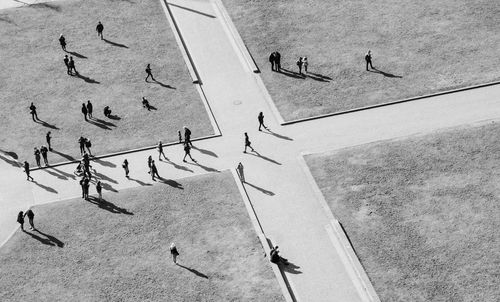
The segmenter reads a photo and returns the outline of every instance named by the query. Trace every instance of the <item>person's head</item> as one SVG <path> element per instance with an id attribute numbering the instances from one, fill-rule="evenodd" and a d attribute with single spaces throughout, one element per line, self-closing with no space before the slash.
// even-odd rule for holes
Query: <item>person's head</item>
<path id="1" fill-rule="evenodd" d="M 99 21 L 98 24 L 101 24 L 101 21 Z"/>
<path id="2" fill-rule="evenodd" d="M 90 100 L 88 100 L 88 103 L 90 103 Z"/>
<path id="3" fill-rule="evenodd" d="M 63 34 L 60 34 L 60 37 L 63 37 Z"/>
<path id="4" fill-rule="evenodd" d="M 175 243 L 172 242 L 170 246 L 170 249 L 176 248 L 176 247 Z"/>
<path id="5" fill-rule="evenodd" d="M 72 56 L 70 56 L 70 60 L 73 60 Z"/>
<path id="6" fill-rule="evenodd" d="M 128 160 L 126 159 L 125 158 L 124 163 L 128 163 Z"/>
<path id="7" fill-rule="evenodd" d="M 46 134 L 50 135 L 51 133 L 51 131 L 47 131 L 49 132 Z"/>
<path id="8" fill-rule="evenodd" d="M 263 112 L 260 112 L 259 115 L 263 115 Z"/>
<path id="9" fill-rule="evenodd" d="M 367 53 L 368 54 L 370 55 L 371 54 L 371 50 L 369 49 Z"/>
<path id="10" fill-rule="evenodd" d="M 244 135 L 247 136 L 247 132 L 245 132 Z"/>
<path id="11" fill-rule="evenodd" d="M 96 185 L 100 186 L 101 184 L 101 182 L 99 180 Z"/>
<path id="12" fill-rule="evenodd" d="M 66 60 L 68 57 L 68 55 L 65 55 Z"/>
<path id="13" fill-rule="evenodd" d="M 304 57 L 303 60 L 306 61 L 307 61 L 307 57 Z"/>
<path id="14" fill-rule="evenodd" d="M 184 131 L 186 129 L 188 128 L 185 126 L 183 126 Z"/>
<path id="15" fill-rule="evenodd" d="M 18 214 L 19 217 L 22 217 L 24 213 L 22 212 L 24 211 L 20 211 Z"/>
<path id="16" fill-rule="evenodd" d="M 159 145 L 162 145 L 161 139 L 159 142 Z"/>
<path id="17" fill-rule="evenodd" d="M 85 103 L 81 103 L 83 104 L 81 105 L 85 107 Z"/>
<path id="18" fill-rule="evenodd" d="M 35 146 L 34 150 L 37 151 L 37 148 Z"/>

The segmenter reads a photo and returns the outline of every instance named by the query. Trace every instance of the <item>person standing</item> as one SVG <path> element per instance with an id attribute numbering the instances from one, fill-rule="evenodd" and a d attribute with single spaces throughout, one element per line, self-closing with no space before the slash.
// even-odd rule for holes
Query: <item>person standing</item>
<path id="1" fill-rule="evenodd" d="M 96 29 L 98 36 L 99 37 L 100 37 L 102 41 L 103 39 L 103 31 L 104 27 L 100 21 L 99 21 L 96 27 Z"/>
<path id="2" fill-rule="evenodd" d="M 59 42 L 63 50 L 66 51 L 66 41 L 64 36 L 62 35 L 64 34 L 61 34 L 59 40 Z"/>
<path id="3" fill-rule="evenodd" d="M 85 104 L 86 103 L 82 103 L 82 106 L 81 111 L 84 116 L 85 121 L 87 121 L 87 115 L 88 113 L 87 108 Z"/>
<path id="4" fill-rule="evenodd" d="M 38 119 L 36 108 L 36 107 L 33 102 L 32 102 L 29 108 L 30 109 L 30 113 L 32 116 L 33 121 L 35 121 L 35 123 Z"/>
<path id="5" fill-rule="evenodd" d="M 281 70 L 281 55 L 277 50 L 275 53 L 275 68 L 277 72 L 280 72 Z"/>
<path id="6" fill-rule="evenodd" d="M 35 229 L 34 222 L 34 216 L 35 216 L 32 210 L 30 209 L 29 209 L 25 212 L 24 217 L 27 216 L 28 216 L 28 218 L 30 226 L 30 230 L 34 230 Z"/>
<path id="7" fill-rule="evenodd" d="M 184 133 L 185 143 L 189 144 L 192 148 L 193 146 L 193 145 L 190 138 L 191 138 L 191 133 L 190 128 L 189 130 L 186 126 L 182 127 L 184 128 Z"/>
<path id="8" fill-rule="evenodd" d="M 147 74 L 147 76 L 145 80 L 147 83 L 147 81 L 150 76 L 152 80 L 155 81 L 154 76 L 153 78 L 152 72 L 150 66 L 150 64 L 147 64 L 147 66 L 145 70 Z"/>
<path id="9" fill-rule="evenodd" d="M 307 57 L 304 57 L 302 61 L 303 67 L 306 74 L 307 74 L 308 70 L 308 62 Z"/>
<path id="10" fill-rule="evenodd" d="M 258 116 L 259 126 L 258 130 L 261 131 L 261 127 L 265 127 L 263 128 L 267 130 L 269 129 L 265 126 L 264 121 L 264 117 L 263 112 L 260 112 Z"/>
<path id="11" fill-rule="evenodd" d="M 63 60 L 67 69 L 67 74 L 70 75 L 71 73 L 70 67 L 69 64 L 69 60 L 68 55 L 65 55 Z"/>
<path id="12" fill-rule="evenodd" d="M 154 160 L 152 160 L 151 165 L 151 169 L 150 173 L 152 177 L 152 180 L 155 181 L 155 176 L 160 179 L 162 178 L 159 176 L 157 168 L 155 164 Z"/>
<path id="13" fill-rule="evenodd" d="M 100 181 L 98 181 L 96 185 L 96 190 L 98 194 L 99 198 L 99 201 L 102 201 L 102 186 Z"/>
<path id="14" fill-rule="evenodd" d="M 365 54 L 366 68 L 366 70 L 369 71 L 368 65 L 369 66 L 370 64 L 370 68 L 374 69 L 374 67 L 372 65 L 372 57 L 371 50 L 367 50 L 369 51 Z"/>
<path id="15" fill-rule="evenodd" d="M 34 150 L 34 152 L 36 163 L 39 168 L 41 167 L 40 160 L 41 159 L 40 154 L 40 150 L 39 152 L 38 148 L 35 147 Z"/>
<path id="16" fill-rule="evenodd" d="M 244 168 L 241 162 L 240 162 L 237 167 L 237 171 L 239 175 L 240 179 L 244 184 L 245 181 L 244 172 Z"/>
<path id="17" fill-rule="evenodd" d="M 122 164 L 122 166 L 125 172 L 125 175 L 128 179 L 129 177 L 129 166 L 128 161 L 126 158 Z"/>
<path id="18" fill-rule="evenodd" d="M 91 141 L 89 140 L 91 139 L 86 138 L 85 141 L 85 147 L 87 148 L 88 152 L 89 155 L 92 156 L 91 149 L 90 149 L 92 145 Z"/>
<path id="19" fill-rule="evenodd" d="M 83 155 L 85 151 L 85 140 L 86 140 L 85 138 L 81 136 L 78 140 L 81 155 Z"/>
<path id="20" fill-rule="evenodd" d="M 148 173 L 151 174 L 151 170 L 152 162 L 153 160 L 151 154 L 148 158 Z"/>
<path id="21" fill-rule="evenodd" d="M 86 106 L 87 108 L 87 113 L 89 118 L 92 118 L 93 106 L 91 102 L 90 101 L 89 99 Z"/>
<path id="22" fill-rule="evenodd" d="M 275 71 L 276 55 L 276 53 L 274 52 L 272 52 L 269 57 L 269 61 L 271 64 L 271 70 L 274 71 Z"/>
<path id="23" fill-rule="evenodd" d="M 78 74 L 77 69 L 76 71 L 75 63 L 71 55 L 69 61 L 69 63 L 68 64 L 70 73 L 71 75 L 73 70 L 76 73 L 74 74 Z"/>
<path id="24" fill-rule="evenodd" d="M 243 153 L 247 153 L 246 152 L 248 146 L 252 151 L 253 152 L 255 151 L 253 147 L 252 148 L 251 143 L 250 141 L 247 133 L 246 132 L 244 133 L 245 139 L 245 148 L 243 152 Z"/>
<path id="25" fill-rule="evenodd" d="M 182 141 L 182 137 L 180 129 L 178 132 L 178 135 L 179 143 L 183 142 Z"/>
<path id="26" fill-rule="evenodd" d="M 162 142 L 160 141 L 159 141 L 157 149 L 158 149 L 159 155 L 159 161 L 161 161 L 161 157 L 163 154 L 163 156 L 168 162 L 168 159 L 164 153 L 163 150 Z"/>
<path id="27" fill-rule="evenodd" d="M 89 178 L 85 177 L 84 180 L 84 199 L 87 200 L 88 200 L 89 197 L 88 196 L 89 192 L 90 182 Z"/>
<path id="28" fill-rule="evenodd" d="M 43 146 L 41 146 L 40 151 L 40 152 L 42 156 L 46 167 L 49 165 L 48 162 L 48 157 L 47 159 L 48 151 L 47 147 Z"/>
<path id="29" fill-rule="evenodd" d="M 302 66 L 303 64 L 302 57 L 299 57 L 298 61 L 296 63 L 299 69 L 299 74 L 302 75 Z"/>
<path id="30" fill-rule="evenodd" d="M 186 162 L 186 156 L 189 156 L 192 161 L 195 162 L 197 161 L 193 159 L 190 153 L 191 148 L 188 142 L 186 140 L 184 143 L 184 148 L 185 154 L 183 160 L 183 162 Z"/>
<path id="31" fill-rule="evenodd" d="M 24 163 L 24 170 L 27 176 L 27 179 L 29 182 L 30 178 L 33 182 L 33 178 L 30 175 L 30 171 L 29 164 L 26 160 Z"/>
<path id="32" fill-rule="evenodd" d="M 23 211 L 18 212 L 17 221 L 20 225 L 22 231 L 24 232 L 24 216 Z"/>
<path id="33" fill-rule="evenodd" d="M 85 186 L 84 182 L 85 180 L 85 176 L 83 176 L 79 182 L 80 186 L 81 186 L 82 194 L 82 198 L 85 198 Z"/>
<path id="34" fill-rule="evenodd" d="M 173 243 L 171 243 L 170 248 L 170 252 L 172 256 L 173 263 L 176 264 L 177 264 L 177 258 L 179 255 L 179 253 L 177 249 L 175 244 Z"/>
<path id="35" fill-rule="evenodd" d="M 46 140 L 48 147 L 49 151 L 52 151 L 51 144 L 51 131 L 48 131 L 46 135 Z"/>

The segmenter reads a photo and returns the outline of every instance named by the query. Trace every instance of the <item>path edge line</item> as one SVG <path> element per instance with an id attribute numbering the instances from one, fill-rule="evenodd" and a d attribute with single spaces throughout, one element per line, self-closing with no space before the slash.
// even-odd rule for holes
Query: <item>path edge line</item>
<path id="1" fill-rule="evenodd" d="M 268 255 L 269 255 L 271 249 L 268 238 L 265 235 L 262 227 L 258 218 L 255 210 L 250 200 L 247 192 L 243 184 L 244 184 L 238 173 L 236 169 L 231 169 L 231 172 L 246 208 L 247 211 L 250 217 L 250 219 L 260 241 L 265 253 L 265 257 L 269 259 Z M 270 261 L 268 262 L 272 269 L 286 302 L 296 302 L 298 301 L 286 276 L 284 272 L 280 269 L 278 265 L 273 265 Z"/>
<path id="2" fill-rule="evenodd" d="M 298 157 L 298 162 L 305 175 L 308 182 L 317 200 L 330 221 L 329 225 L 325 226 L 325 228 L 333 245 L 339 254 L 340 255 L 344 255 L 346 257 L 341 257 L 347 271 L 352 273 L 351 278 L 361 298 L 365 301 L 380 302 L 380 300 L 365 270 L 355 252 L 345 232 L 339 232 L 338 229 L 342 229 L 339 222 L 334 216 L 321 191 L 313 177 L 304 157 L 304 153 L 301 153 Z M 331 225 L 331 235 L 329 228 Z"/>

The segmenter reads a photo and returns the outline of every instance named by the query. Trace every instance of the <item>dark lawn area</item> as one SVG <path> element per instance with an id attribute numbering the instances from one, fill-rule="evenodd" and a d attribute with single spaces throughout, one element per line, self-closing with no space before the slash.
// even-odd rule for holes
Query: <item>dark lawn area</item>
<path id="1" fill-rule="evenodd" d="M 500 219 L 500 174 L 498 168 L 500 161 L 500 126 L 496 123 L 480 127 L 459 129 L 400 140 L 370 144 L 328 153 L 308 156 L 307 162 L 334 215 L 343 225 L 381 300 L 390 301 L 497 301 L 500 296 L 499 266 L 500 256 Z"/>
<path id="2" fill-rule="evenodd" d="M 104 194 L 105 201 L 76 199 L 35 207 L 35 224 L 39 231 L 17 232 L 0 250 L 0 301 L 283 301 L 280 289 L 252 225 L 231 174 L 226 172 L 178 180 L 184 189 L 179 189 L 163 184 L 133 189 L 124 190 L 116 194 Z M 173 264 L 169 250 L 170 242 L 175 242 L 179 251 L 178 265 Z"/>
<path id="3" fill-rule="evenodd" d="M 306 0 L 224 0 L 225 5 L 242 37 L 261 71 L 264 82 L 285 121 L 343 111 L 456 88 L 500 80 L 498 46 L 500 42 L 498 23 L 500 16 L 500 2 L 488 0 L 402 1 L 382 0 L 378 1 L 358 0 L 338 1 Z M 282 67 L 288 70 L 281 73 L 272 72 L 268 60 L 270 53 L 277 50 L 282 54 Z M 303 77 L 298 75 L 297 59 L 302 56 L 308 57 L 310 73 Z M 372 49 L 374 66 L 377 70 L 365 71 L 364 56 L 368 49 Z"/>
<path id="4" fill-rule="evenodd" d="M 0 105 L 2 109 L 0 113 L 0 146 L 4 150 L 16 153 L 21 161 L 28 160 L 34 164 L 33 148 L 45 144 L 45 133 L 50 130 L 53 137 L 52 142 L 55 152 L 49 154 L 49 162 L 53 163 L 80 157 L 77 140 L 81 136 L 91 139 L 95 155 L 155 145 L 159 140 L 169 142 L 177 140 L 177 132 L 185 125 L 191 129 L 194 137 L 214 134 L 200 97 L 193 84 L 171 29 L 159 1 L 132 1 L 90 0 L 81 1 L 53 2 L 0 11 Z M 73 56 L 79 76 L 68 76 L 63 60 L 65 54 Z M 86 123 L 81 112 L 81 104 L 90 99 L 94 107 L 94 118 Z M 29 109 L 31 101 L 37 106 L 39 119 L 43 121 L 36 123 L 32 121 Z M 145 82 L 145 68 L 149 62 L 157 82 Z M 104 24 L 104 40 L 99 39 L 95 30 L 98 20 Z M 67 41 L 67 52 L 62 51 L 58 40 L 63 33 Z M 142 107 L 142 96 L 147 98 L 154 109 L 150 111 Z M 112 119 L 103 116 L 103 109 L 107 104 L 112 110 Z"/>

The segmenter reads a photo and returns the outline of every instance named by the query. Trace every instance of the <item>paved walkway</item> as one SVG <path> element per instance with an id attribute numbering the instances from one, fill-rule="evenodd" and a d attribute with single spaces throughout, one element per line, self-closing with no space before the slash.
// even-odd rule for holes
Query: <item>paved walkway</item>
<path id="1" fill-rule="evenodd" d="M 209 0 L 176 0 L 169 3 L 203 83 L 203 88 L 222 132 L 221 137 L 196 142 L 192 155 L 200 164 L 182 162 L 183 151 L 180 145 L 169 147 L 164 151 L 171 161 L 157 162 L 157 152 L 152 150 L 105 158 L 92 164 L 105 184 L 105 195 L 122 189 L 153 184 L 147 173 L 147 156 L 151 154 L 155 159 L 164 184 L 182 188 L 182 178 L 202 173 L 214 173 L 233 168 L 241 161 L 245 167 L 247 181 L 245 185 L 265 233 L 290 261 L 299 267 L 295 273 L 285 273 L 299 301 L 367 301 L 360 294 L 325 229 L 331 220 L 319 203 L 299 160 L 302 152 L 319 152 L 377 141 L 431 132 L 435 130 L 467 124 L 482 123 L 500 119 L 500 86 L 494 86 L 363 111 L 281 127 L 276 120 L 257 83 L 257 75 L 249 71 L 241 62 L 241 58 L 221 22 L 219 13 Z M 0 163 L 0 183 L 5 184 L 0 193 L 0 244 L 15 228 L 15 213 L 27 205 L 40 204 L 80 196 L 80 188 L 73 171 L 76 165 L 68 165 L 33 172 L 35 183 L 27 183 L 21 170 L 2 159 Z M 243 132 L 248 132 L 253 145 L 260 155 L 252 153 L 243 154 Z M 267 125 L 276 133 L 258 132 L 257 113 L 264 111 Z M 125 178 L 121 165 L 125 157 L 130 163 L 130 180 Z"/>

